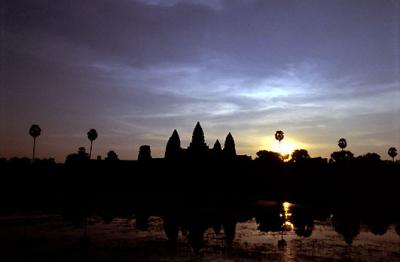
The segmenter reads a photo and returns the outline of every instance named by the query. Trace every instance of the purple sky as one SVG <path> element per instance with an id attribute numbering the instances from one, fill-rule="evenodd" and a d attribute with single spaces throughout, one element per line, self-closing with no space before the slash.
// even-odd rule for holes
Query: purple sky
<path id="1" fill-rule="evenodd" d="M 283 142 L 308 149 L 312 156 L 329 156 L 331 152 L 338 149 L 337 141 L 341 136 L 347 139 L 349 149 L 357 155 L 373 151 L 386 159 L 388 146 L 400 147 L 400 2 L 393 0 L 359 1 L 347 0 L 257 1 L 155 0 L 93 1 L 47 0 L 23 1 L 7 0 L 1 2 L 0 157 L 30 156 L 32 143 L 27 131 L 34 122 L 43 127 L 38 142 L 37 157 L 53 157 L 61 161 L 80 146 L 90 147 L 85 133 L 91 128 L 97 129 L 99 136 L 94 145 L 94 155 L 104 155 L 112 149 L 123 159 L 136 159 L 139 146 L 145 144 L 151 145 L 153 157 L 163 156 L 166 142 L 174 128 L 178 129 L 184 148 L 188 145 L 195 122 L 201 121 L 209 146 L 218 138 L 223 142 L 227 133 L 232 131 L 239 154 L 254 155 L 259 149 L 272 149 L 277 146 L 273 136 L 277 129 L 285 131 L 286 136 Z"/>

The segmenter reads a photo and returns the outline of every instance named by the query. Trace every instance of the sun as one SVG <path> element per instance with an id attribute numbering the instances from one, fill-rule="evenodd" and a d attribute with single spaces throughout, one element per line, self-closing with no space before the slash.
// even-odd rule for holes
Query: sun
<path id="1" fill-rule="evenodd" d="M 304 148 L 304 144 L 294 139 L 285 137 L 280 143 L 273 137 L 268 137 L 263 140 L 263 144 L 264 148 L 267 147 L 267 150 L 277 152 L 283 155 L 291 155 L 294 150 Z"/>
<path id="2" fill-rule="evenodd" d="M 274 143 L 277 144 L 272 146 L 272 150 L 279 153 L 283 155 L 289 154 L 289 155 L 297 148 L 295 143 L 288 141 L 283 141 L 283 139 L 280 143 L 280 146 L 278 142 Z"/>

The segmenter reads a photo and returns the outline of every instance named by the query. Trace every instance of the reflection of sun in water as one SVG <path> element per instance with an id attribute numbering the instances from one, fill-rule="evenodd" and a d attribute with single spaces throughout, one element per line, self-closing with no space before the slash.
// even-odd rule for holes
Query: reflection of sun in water
<path id="1" fill-rule="evenodd" d="M 282 204 L 283 208 L 283 213 L 279 215 L 284 218 L 284 222 L 282 226 L 282 229 L 286 231 L 289 231 L 293 229 L 294 227 L 293 223 L 291 222 L 291 218 L 292 214 L 290 211 L 291 204 L 289 202 L 285 202 Z"/>

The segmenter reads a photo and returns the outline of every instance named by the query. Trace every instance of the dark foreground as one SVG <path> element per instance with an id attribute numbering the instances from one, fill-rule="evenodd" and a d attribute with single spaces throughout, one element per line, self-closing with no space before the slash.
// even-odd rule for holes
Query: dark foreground
<path id="1" fill-rule="evenodd" d="M 236 227 L 236 236 L 232 244 L 228 245 L 225 240 L 224 229 L 217 235 L 212 228 L 207 229 L 204 235 L 204 247 L 197 253 L 193 252 L 193 248 L 188 244 L 187 237 L 180 232 L 176 245 L 171 246 L 164 232 L 162 219 L 158 217 L 150 217 L 148 228 L 144 230 L 135 227 L 135 217 L 115 218 L 109 223 L 105 223 L 100 217 L 91 217 L 88 221 L 88 233 L 91 238 L 91 245 L 85 248 L 80 241 L 84 228 L 67 223 L 62 216 L 55 214 L 30 213 L 28 217 L 29 223 L 26 233 L 26 238 L 23 242 L 23 222 L 26 215 L 16 214 L 2 215 L 0 219 L 0 247 L 1 261 L 192 261 L 336 261 L 400 261 L 400 237 L 395 231 L 395 225 L 389 225 L 386 232 L 382 235 L 376 235 L 365 225 L 361 225 L 359 233 L 354 239 L 351 245 L 346 244 L 342 235 L 335 231 L 331 218 L 323 222 L 315 221 L 312 234 L 308 237 L 298 236 L 294 230 L 279 232 L 263 232 L 259 230 L 259 225 L 255 219 L 239 223 Z M 278 241 L 283 237 L 287 245 L 282 247 L 278 247 Z"/>
<path id="2" fill-rule="evenodd" d="M 1 165 L 0 202 L 0 261 L 94 261 L 148 261 L 203 260 L 242 261 L 262 260 L 269 261 L 400 261 L 400 212 L 398 202 L 399 197 L 400 165 L 391 162 L 373 161 L 347 161 L 329 164 L 322 161 L 309 161 L 289 164 L 265 160 L 251 161 L 244 159 L 222 161 L 203 161 L 171 162 L 160 160 L 139 162 L 129 161 L 78 161 L 63 165 L 57 164 L 8 162 Z"/>

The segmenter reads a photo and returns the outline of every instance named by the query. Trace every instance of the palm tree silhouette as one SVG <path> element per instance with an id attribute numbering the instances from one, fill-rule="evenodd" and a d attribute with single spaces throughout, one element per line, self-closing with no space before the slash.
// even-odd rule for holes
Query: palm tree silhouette
<path id="1" fill-rule="evenodd" d="M 340 138 L 338 141 L 338 145 L 342 150 L 343 151 L 347 146 L 347 142 L 345 138 Z"/>
<path id="2" fill-rule="evenodd" d="M 392 157 L 393 162 L 395 161 L 394 159 L 397 155 L 397 149 L 394 147 L 390 147 L 388 150 L 388 154 L 391 158 Z"/>
<path id="3" fill-rule="evenodd" d="M 91 143 L 90 146 L 89 159 L 91 159 L 92 148 L 93 142 L 93 141 L 97 139 L 98 135 L 96 130 L 94 129 L 90 129 L 87 134 L 88 138 L 89 139 Z"/>
<path id="4" fill-rule="evenodd" d="M 35 158 L 36 143 L 36 139 L 41 133 L 41 129 L 39 125 L 35 124 L 31 125 L 31 126 L 29 130 L 29 134 L 33 137 L 33 145 L 32 162 L 33 162 Z"/>
<path id="5" fill-rule="evenodd" d="M 284 138 L 284 132 L 280 130 L 276 131 L 275 135 L 275 139 L 279 141 L 279 152 L 281 149 L 281 140 L 285 139 Z"/>

